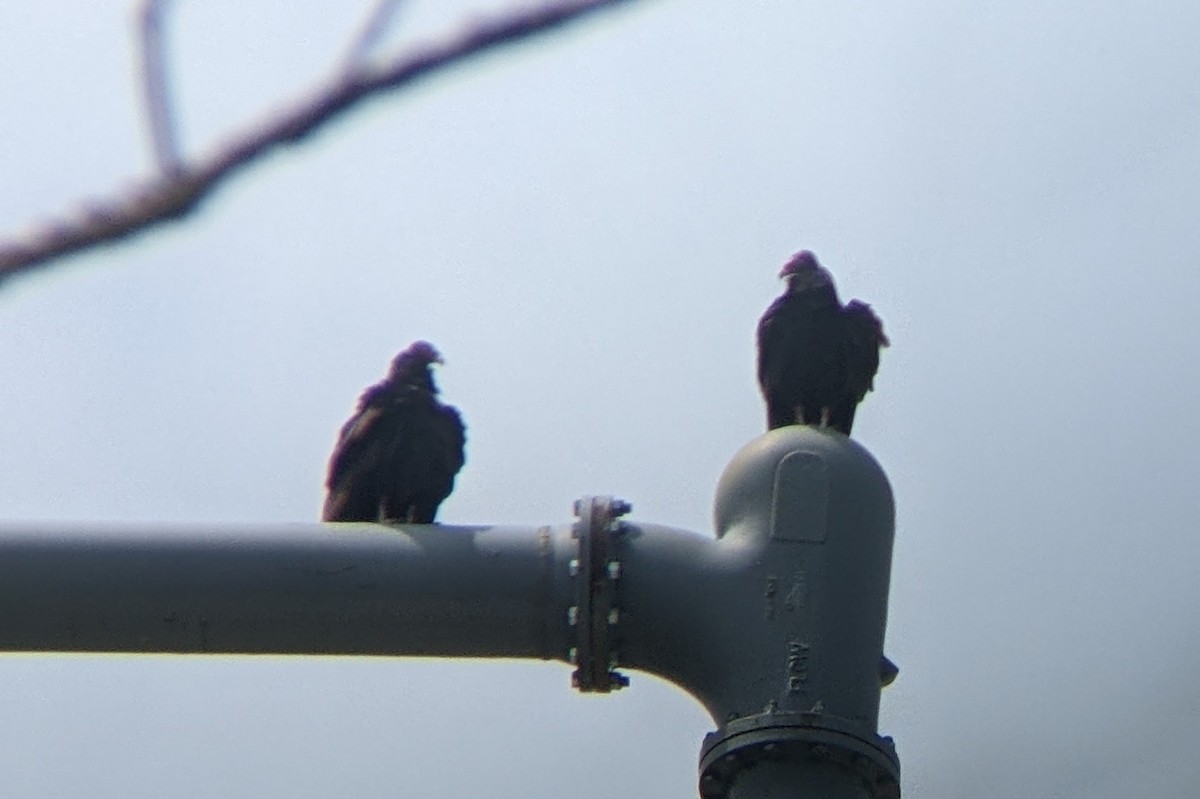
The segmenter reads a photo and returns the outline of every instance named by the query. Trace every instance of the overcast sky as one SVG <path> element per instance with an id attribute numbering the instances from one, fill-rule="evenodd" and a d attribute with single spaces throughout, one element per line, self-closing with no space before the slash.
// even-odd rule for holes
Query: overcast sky
<path id="1" fill-rule="evenodd" d="M 897 738 L 907 796 L 929 798 L 1190 796 L 1200 778 L 1192 743 L 1200 722 L 1197 339 L 1200 334 L 1200 7 L 1193 2 L 858 2 L 651 0 L 533 45 L 507 51 L 361 109 L 302 146 L 278 154 L 220 189 L 194 219 L 0 288 L 0 520 L 203 522 L 315 520 L 332 438 L 363 387 L 381 377 L 392 354 L 418 336 L 434 340 L 448 359 L 439 382 L 469 423 L 468 463 L 441 517 L 447 522 L 565 523 L 579 494 L 614 493 L 633 501 L 635 518 L 710 533 L 711 491 L 726 462 L 764 423 L 753 374 L 753 325 L 779 288 L 774 274 L 795 249 L 813 248 L 849 296 L 872 302 L 893 342 L 854 429 L 892 478 L 898 519 L 887 649 L 902 673 L 884 695 L 881 731 Z M 569 690 L 569 669 L 550 664 L 228 658 L 47 657 L 0 655 L 0 793 L 13 796 L 696 796 L 696 754 L 712 720 L 682 691 L 642 673 L 619 695 L 583 698 Z M 126 2 L 0 3 L 1 232 L 118 186 L 148 169 Z M 343 2 L 175 2 L 172 60 L 185 146 L 201 152 L 323 74 L 359 22 Z M 401 15 L 397 44 L 451 26 L 472 4 L 413 0 Z"/>

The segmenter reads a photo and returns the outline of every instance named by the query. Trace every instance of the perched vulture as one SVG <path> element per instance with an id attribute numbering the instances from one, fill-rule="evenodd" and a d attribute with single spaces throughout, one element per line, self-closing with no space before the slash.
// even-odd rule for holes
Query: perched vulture
<path id="1" fill-rule="evenodd" d="M 842 307 L 830 273 L 820 266 L 812 252 L 805 250 L 794 255 L 781 270 L 780 277 L 788 280 L 786 289 L 765 312 L 757 328 L 758 361 L 757 366 L 758 381 L 767 405 L 768 430 L 795 424 L 818 424 L 850 434 L 857 404 L 873 386 L 873 380 L 879 364 L 879 349 L 889 345 L 880 320 L 867 304 L 854 299 Z"/>
<path id="2" fill-rule="evenodd" d="M 438 352 L 430 343 L 418 340 L 394 358 L 387 378 L 365 390 L 359 399 L 356 413 L 343 425 L 329 463 L 327 482 L 328 493 L 321 518 L 326 521 L 395 521 L 413 523 L 433 523 L 440 503 L 451 493 L 456 475 L 464 464 L 465 427 L 457 410 L 438 401 L 431 366 L 443 362 Z"/>

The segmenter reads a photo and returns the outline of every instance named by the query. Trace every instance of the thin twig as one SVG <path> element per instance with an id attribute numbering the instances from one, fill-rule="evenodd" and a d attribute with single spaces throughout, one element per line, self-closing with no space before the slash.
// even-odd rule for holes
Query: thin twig
<path id="1" fill-rule="evenodd" d="M 141 60 L 145 108 L 148 120 L 155 157 L 159 170 L 165 174 L 171 174 L 179 170 L 182 163 L 176 139 L 169 86 L 167 78 L 163 40 L 164 17 L 170 0 L 143 0 L 139 16 L 141 39 Z"/>
<path id="2" fill-rule="evenodd" d="M 274 114 L 195 164 L 180 164 L 174 172 L 163 174 L 130 191 L 87 203 L 68 216 L 39 225 L 26 234 L 0 240 L 0 283 L 16 274 L 25 273 L 61 257 L 148 230 L 160 222 L 185 217 L 225 178 L 280 146 L 298 142 L 368 97 L 404 87 L 498 47 L 522 41 L 583 18 L 593 12 L 629 3 L 637 0 L 544 0 L 535 7 L 506 11 L 470 26 L 456 36 L 426 44 L 376 67 L 365 67 L 348 74 L 340 69 L 334 78 L 302 100 Z"/>
<path id="3" fill-rule="evenodd" d="M 344 59 L 344 67 L 348 72 L 362 67 L 391 26 L 397 10 L 404 0 L 375 0 L 371 10 L 355 39 L 351 42 Z"/>

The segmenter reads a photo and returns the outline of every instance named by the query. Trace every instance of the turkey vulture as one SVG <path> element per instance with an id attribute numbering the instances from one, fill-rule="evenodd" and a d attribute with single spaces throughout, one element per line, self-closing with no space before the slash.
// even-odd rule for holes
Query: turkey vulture
<path id="1" fill-rule="evenodd" d="M 879 349 L 889 345 L 880 320 L 867 304 L 854 299 L 842 307 L 830 273 L 820 266 L 812 252 L 805 250 L 794 255 L 781 270 L 780 277 L 787 279 L 787 288 L 764 313 L 757 328 L 758 359 L 757 370 L 759 384 L 767 404 L 768 430 L 794 424 L 817 424 L 830 427 L 849 435 L 857 405 L 873 386 L 873 379 L 879 364 Z"/>
<path id="2" fill-rule="evenodd" d="M 329 462 L 326 499 L 321 517 L 325 521 L 395 521 L 426 524 L 433 523 L 439 504 L 451 493 L 456 475 L 464 463 L 465 430 L 457 409 L 439 402 L 430 366 L 443 362 L 438 352 L 430 343 L 418 340 L 394 358 L 387 378 L 365 390 L 359 399 L 356 413 L 344 424 Z"/>

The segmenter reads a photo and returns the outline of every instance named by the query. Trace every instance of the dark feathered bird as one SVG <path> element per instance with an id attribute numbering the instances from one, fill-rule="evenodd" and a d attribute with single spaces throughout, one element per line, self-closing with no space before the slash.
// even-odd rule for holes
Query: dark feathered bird
<path id="1" fill-rule="evenodd" d="M 768 430 L 794 424 L 817 424 L 850 433 L 858 403 L 872 387 L 879 363 L 879 349 L 889 345 L 880 320 L 867 304 L 854 300 L 842 307 L 830 273 L 820 266 L 812 252 L 805 250 L 794 255 L 781 270 L 780 277 L 788 280 L 785 292 L 772 303 L 759 322 L 757 333 L 758 357 L 757 371 L 759 384 L 767 404 Z"/>
<path id="2" fill-rule="evenodd" d="M 430 343 L 418 340 L 394 358 L 387 378 L 366 390 L 360 397 L 356 413 L 343 426 L 329 463 L 327 482 L 328 493 L 321 518 L 326 521 L 378 521 L 389 520 L 414 523 L 433 523 L 440 503 L 451 493 L 456 475 L 464 464 L 465 430 L 458 410 L 439 402 L 431 366 L 443 362 L 438 352 Z"/>

